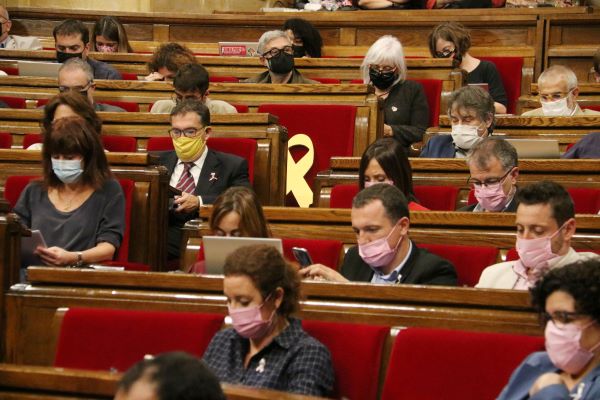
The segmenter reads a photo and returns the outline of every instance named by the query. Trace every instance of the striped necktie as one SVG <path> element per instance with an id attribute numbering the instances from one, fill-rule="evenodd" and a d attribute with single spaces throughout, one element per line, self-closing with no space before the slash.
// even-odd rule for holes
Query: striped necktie
<path id="1" fill-rule="evenodd" d="M 190 172 L 190 169 L 194 166 L 194 162 L 184 162 L 184 169 L 177 184 L 176 188 L 184 192 L 189 193 L 193 193 L 195 189 L 195 184 L 193 176 Z"/>

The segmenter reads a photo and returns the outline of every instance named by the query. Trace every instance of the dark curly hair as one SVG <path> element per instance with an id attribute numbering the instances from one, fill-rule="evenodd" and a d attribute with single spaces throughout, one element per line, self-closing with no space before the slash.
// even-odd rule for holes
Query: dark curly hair
<path id="1" fill-rule="evenodd" d="M 277 312 L 282 316 L 287 317 L 297 311 L 299 307 L 300 295 L 300 278 L 293 266 L 286 262 L 282 255 L 279 253 L 275 247 L 268 245 L 252 245 L 241 247 L 236 250 L 227 257 L 224 266 L 224 273 L 225 277 L 229 276 L 240 275 L 249 277 L 260 292 L 264 299 L 272 293 L 279 287 L 282 288 L 284 293 L 282 302 Z"/>
<path id="2" fill-rule="evenodd" d="M 567 293 L 573 297 L 575 301 L 575 312 L 589 316 L 597 322 L 600 322 L 600 258 L 593 258 L 587 260 L 569 264 L 563 267 L 550 270 L 543 278 L 539 280 L 531 290 L 532 303 L 537 312 L 541 314 L 545 312 L 546 299 L 553 293 L 557 291 L 562 291 Z"/>
<path id="3" fill-rule="evenodd" d="M 195 64 L 197 61 L 193 53 L 186 47 L 177 43 L 164 43 L 157 48 L 147 65 L 150 72 L 155 72 L 164 67 L 176 74 L 181 66 L 188 64 Z"/>
<path id="4" fill-rule="evenodd" d="M 566 189 L 558 183 L 551 181 L 538 181 L 530 184 L 520 189 L 516 195 L 516 200 L 521 204 L 527 205 L 548 204 L 552 210 L 552 215 L 560 228 L 567 220 L 575 217 L 574 203 Z"/>

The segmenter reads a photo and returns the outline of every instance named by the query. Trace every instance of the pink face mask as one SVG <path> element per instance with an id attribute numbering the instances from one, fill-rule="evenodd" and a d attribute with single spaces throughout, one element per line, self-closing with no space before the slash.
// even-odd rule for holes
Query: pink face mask
<path id="1" fill-rule="evenodd" d="M 389 264 L 393 259 L 396 253 L 397 248 L 399 247 L 402 241 L 403 237 L 401 237 L 395 247 L 391 248 L 388 242 L 389 238 L 398 226 L 397 224 L 386 237 L 374 240 L 365 244 L 359 244 L 359 255 L 368 265 L 374 268 L 383 267 Z"/>
<path id="2" fill-rule="evenodd" d="M 552 252 L 551 245 L 552 239 L 562 230 L 566 223 L 556 231 L 556 232 L 549 236 L 533 239 L 526 239 L 517 237 L 516 244 L 516 248 L 522 263 L 528 268 L 535 268 L 546 267 L 548 262 L 549 261 L 559 256 Z"/>
<path id="3" fill-rule="evenodd" d="M 367 188 L 372 186 L 376 184 L 387 184 L 392 185 L 395 183 L 391 180 L 385 180 L 383 181 L 365 181 L 364 183 L 364 187 Z"/>
<path id="4" fill-rule="evenodd" d="M 265 303 L 264 302 L 258 306 L 243 307 L 234 309 L 228 306 L 229 317 L 231 317 L 233 326 L 237 333 L 244 338 L 253 339 L 261 338 L 267 334 L 271 328 L 273 320 L 276 310 L 274 310 L 269 319 L 265 320 L 262 319 L 261 310 Z M 268 298 L 264 300 L 266 302 Z"/>
<path id="5" fill-rule="evenodd" d="M 574 375 L 580 373 L 591 360 L 594 356 L 594 352 L 600 345 L 600 341 L 589 350 L 581 348 L 580 341 L 583 331 L 596 322 L 592 321 L 584 327 L 580 327 L 573 323 L 566 324 L 561 328 L 557 327 L 553 321 L 548 321 L 545 330 L 545 340 L 546 350 L 550 359 L 556 367 L 567 373 Z"/>

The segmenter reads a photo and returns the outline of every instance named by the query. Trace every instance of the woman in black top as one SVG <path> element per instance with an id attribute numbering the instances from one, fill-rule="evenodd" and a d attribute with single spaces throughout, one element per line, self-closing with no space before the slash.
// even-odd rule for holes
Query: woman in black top
<path id="1" fill-rule="evenodd" d="M 426 96 L 421 84 L 414 81 L 406 80 L 407 72 L 402 45 L 398 39 L 389 35 L 380 38 L 371 46 L 366 55 L 361 66 L 361 70 L 364 83 L 373 85 L 377 96 L 384 100 L 384 136 L 395 138 L 403 147 L 408 154 L 409 146 L 413 143 L 421 141 L 429 121 L 429 109 Z"/>
<path id="2" fill-rule="evenodd" d="M 483 83 L 488 85 L 488 90 L 495 103 L 495 114 L 503 114 L 507 112 L 508 99 L 500 76 L 494 64 L 488 61 L 479 60 L 468 53 L 471 43 L 470 33 L 464 26 L 459 23 L 453 22 L 445 22 L 435 27 L 429 36 L 429 47 L 431 55 L 436 58 L 453 58 L 455 67 L 459 67 L 467 72 L 467 84 L 476 84 Z"/>

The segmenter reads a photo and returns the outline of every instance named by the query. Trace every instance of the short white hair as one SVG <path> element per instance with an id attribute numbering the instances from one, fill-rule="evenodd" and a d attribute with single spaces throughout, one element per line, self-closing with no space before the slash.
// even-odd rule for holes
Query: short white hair
<path id="1" fill-rule="evenodd" d="M 407 71 L 402 44 L 396 37 L 389 35 L 385 35 L 380 38 L 369 48 L 361 66 L 361 72 L 364 84 L 370 83 L 369 70 L 369 65 L 387 65 L 396 67 L 398 72 L 398 77 L 393 84 L 396 84 L 406 79 Z"/>
<path id="2" fill-rule="evenodd" d="M 282 37 L 289 41 L 289 38 L 285 32 L 280 30 L 274 30 L 265 32 L 260 38 L 257 50 L 260 56 L 262 56 L 268 43 L 275 39 Z"/>
<path id="3" fill-rule="evenodd" d="M 555 65 L 548 68 L 541 73 L 538 79 L 538 91 L 540 86 L 544 85 L 546 81 L 558 78 L 564 81 L 567 85 L 567 90 L 572 90 L 578 86 L 578 82 L 576 74 L 569 68 L 563 65 Z"/>
<path id="4" fill-rule="evenodd" d="M 58 71 L 59 76 L 63 70 L 80 70 L 84 72 L 89 82 L 93 82 L 94 78 L 93 70 L 89 64 L 85 61 L 79 58 L 71 58 L 61 65 Z"/>

